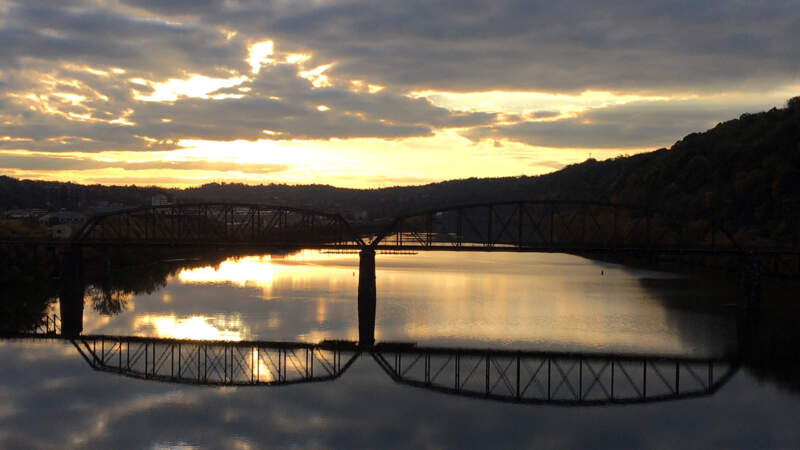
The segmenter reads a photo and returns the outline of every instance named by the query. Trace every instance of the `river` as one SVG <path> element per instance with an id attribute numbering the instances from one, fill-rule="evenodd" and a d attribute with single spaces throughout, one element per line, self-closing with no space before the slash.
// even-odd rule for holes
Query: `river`
<path id="1" fill-rule="evenodd" d="M 451 252 L 421 252 L 417 254 L 377 254 L 376 341 L 406 348 L 438 348 L 440 368 L 448 351 L 523 353 L 558 362 L 564 380 L 579 372 L 579 382 L 601 380 L 610 373 L 608 361 L 623 367 L 639 355 L 657 355 L 650 369 L 651 385 L 663 387 L 664 397 L 625 402 L 525 402 L 488 395 L 462 395 L 403 381 L 401 369 L 394 380 L 378 358 L 362 354 L 332 380 L 269 386 L 205 386 L 138 379 L 92 368 L 71 342 L 58 339 L 0 339 L 0 447 L 9 448 L 85 447 L 90 448 L 378 448 L 627 448 L 798 447 L 800 434 L 795 422 L 800 409 L 798 364 L 773 347 L 790 345 L 798 333 L 767 312 L 757 329 L 770 328 L 769 337 L 743 339 L 742 303 L 737 286 L 723 279 L 637 268 L 562 254 Z M 110 288 L 135 275 L 137 268 L 117 268 L 106 281 L 86 288 L 81 334 L 205 341 L 307 343 L 358 340 L 358 254 L 304 251 L 282 255 L 237 256 L 206 264 L 201 261 L 173 262 L 165 277 L 140 288 Z M 673 364 L 687 393 L 693 378 L 705 381 L 704 366 L 681 365 L 683 360 L 712 361 L 719 365 L 699 395 L 683 397 L 657 364 Z M 513 357 L 486 359 L 487 386 L 491 370 L 494 390 L 513 378 Z M 609 395 L 602 382 L 596 386 L 561 384 L 582 396 Z M 596 362 L 565 365 L 563 355 L 596 355 Z M 49 303 L 50 314 L 58 314 L 58 302 Z"/>

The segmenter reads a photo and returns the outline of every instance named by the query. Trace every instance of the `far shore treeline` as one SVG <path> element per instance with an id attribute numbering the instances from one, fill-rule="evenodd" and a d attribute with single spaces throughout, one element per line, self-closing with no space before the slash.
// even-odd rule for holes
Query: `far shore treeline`
<path id="1" fill-rule="evenodd" d="M 541 199 L 580 200 L 646 205 L 671 216 L 689 219 L 713 215 L 724 219 L 729 230 L 744 241 L 759 240 L 796 245 L 800 211 L 800 96 L 789 100 L 784 108 L 749 114 L 719 124 L 706 132 L 687 135 L 670 148 L 602 161 L 590 159 L 546 175 L 480 179 L 472 178 L 416 186 L 373 189 L 350 189 L 319 185 L 247 185 L 236 183 L 212 183 L 184 190 L 155 187 L 83 185 L 70 183 L 21 180 L 0 176 L 0 214 L 13 209 L 42 208 L 53 210 L 85 210 L 99 204 L 133 206 L 148 205 L 154 195 L 163 194 L 172 202 L 237 202 L 295 206 L 342 214 L 346 217 L 359 214 L 374 218 L 456 204 L 510 200 L 537 200 Z M 13 234 L 5 223 L 0 233 Z"/>

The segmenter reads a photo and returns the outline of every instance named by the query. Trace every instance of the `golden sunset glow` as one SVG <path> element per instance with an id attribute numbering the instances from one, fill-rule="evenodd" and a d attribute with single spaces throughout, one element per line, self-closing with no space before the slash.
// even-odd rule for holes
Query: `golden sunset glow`
<path id="1" fill-rule="evenodd" d="M 387 143 L 377 139 L 361 139 L 318 141 L 279 141 L 271 140 L 223 142 L 188 140 L 179 143 L 183 148 L 171 151 L 80 153 L 33 152 L 18 150 L 0 151 L 0 158 L 4 155 L 23 157 L 43 156 L 63 161 L 98 163 L 102 168 L 73 170 L 66 168 L 55 170 L 10 170 L 6 174 L 41 180 L 56 180 L 63 176 L 80 183 L 112 183 L 116 178 L 146 184 L 148 179 L 159 185 L 185 187 L 223 179 L 251 184 L 275 182 L 303 184 L 320 183 L 359 188 L 418 184 L 459 177 L 464 173 L 482 172 L 487 176 L 506 176 L 533 175 L 551 172 L 565 164 L 580 162 L 591 156 L 603 158 L 649 150 L 628 148 L 596 150 L 577 149 L 558 149 L 558 158 L 554 159 L 544 148 L 532 154 L 529 146 L 507 141 L 499 148 L 491 141 L 473 143 L 450 130 L 429 138 L 416 138 Z M 373 150 L 378 146 L 392 152 L 391 164 L 387 164 L 387 156 Z M 423 159 L 429 164 L 418 164 Z"/>
<path id="2" fill-rule="evenodd" d="M 174 101 L 181 97 L 213 99 L 236 98 L 241 98 L 243 95 L 232 94 L 208 95 L 220 89 L 236 86 L 247 80 L 247 77 L 242 76 L 225 79 L 221 78 L 212 78 L 200 75 L 193 75 L 186 79 L 170 79 L 165 82 L 158 83 L 146 80 L 136 79 L 136 83 L 151 88 L 153 92 L 149 95 L 142 95 L 138 94 L 133 97 L 138 100 L 159 102 L 170 101 Z"/>
<path id="3" fill-rule="evenodd" d="M 547 117 L 548 121 L 568 117 L 574 117 L 578 113 L 591 108 L 602 108 L 639 101 L 665 101 L 692 98 L 691 94 L 684 97 L 673 96 L 652 96 L 587 90 L 578 94 L 563 94 L 543 92 L 517 91 L 518 92 L 504 91 L 472 92 L 421 91 L 411 93 L 410 96 L 429 99 L 434 105 L 456 110 L 500 112 L 507 114 L 528 114 L 540 111 L 551 111 L 557 113 L 554 117 Z M 530 107 L 536 105 L 535 109 Z"/>
<path id="4" fill-rule="evenodd" d="M 263 64 L 268 64 L 274 61 L 270 57 L 274 51 L 274 45 L 273 41 L 263 41 L 252 45 L 249 50 L 249 57 L 248 62 L 252 69 L 252 74 L 258 74 Z M 292 58 L 293 61 L 298 62 L 302 61 L 302 59 Z M 287 57 L 287 61 L 289 61 L 289 57 Z"/>
<path id="5" fill-rule="evenodd" d="M 269 287 L 275 274 L 280 270 L 280 266 L 271 264 L 271 259 L 269 255 L 224 260 L 218 267 L 205 267 L 181 270 L 177 275 L 177 279 L 184 283 L 229 283 L 241 287 L 256 287 L 265 288 Z"/>
<path id="6" fill-rule="evenodd" d="M 354 265 L 355 255 L 326 254 L 316 250 L 303 250 L 293 254 L 276 256 L 272 255 L 237 257 L 227 259 L 215 267 L 210 266 L 181 270 L 175 277 L 180 283 L 191 284 L 229 284 L 242 288 L 256 288 L 262 291 L 262 299 L 271 300 L 275 284 L 280 281 L 282 287 L 290 289 L 303 287 L 322 280 L 329 284 L 330 289 L 337 290 L 340 277 L 349 274 Z M 318 303 L 317 318 L 323 321 L 325 316 L 325 305 Z"/>
<path id="7" fill-rule="evenodd" d="M 222 318 L 203 316 L 177 317 L 173 315 L 159 315 L 149 314 L 136 317 L 133 326 L 137 332 L 145 331 L 149 335 L 161 338 L 204 340 L 239 341 L 249 334 L 239 318 Z"/>
<path id="8" fill-rule="evenodd" d="M 518 266 L 519 254 L 472 255 L 465 271 L 464 262 L 446 251 L 413 256 L 382 254 L 377 257 L 377 289 L 384 300 L 378 304 L 376 339 L 410 339 L 421 342 L 468 337 L 477 340 L 535 345 L 545 349 L 551 346 L 591 349 L 612 348 L 671 353 L 690 352 L 680 334 L 668 333 L 671 318 L 662 302 L 652 297 L 623 271 L 607 268 L 605 276 L 599 277 L 597 267 L 571 255 L 549 255 L 525 258 L 535 266 Z M 303 342 L 318 342 L 329 338 L 358 339 L 356 324 L 331 336 L 327 328 L 342 317 L 336 298 L 344 297 L 351 306 L 357 293 L 358 255 L 325 254 L 319 251 L 305 250 L 295 254 L 278 257 L 263 256 L 227 259 L 218 266 L 183 270 L 175 278 L 182 284 L 224 283 L 239 288 L 260 290 L 260 298 L 287 301 L 302 292 L 306 312 L 299 317 L 270 316 L 257 325 L 266 330 L 279 330 L 298 320 L 314 324 L 314 329 L 295 334 Z M 206 336 L 210 339 L 236 335 L 231 321 L 222 326 L 209 317 L 195 318 L 185 324 L 175 317 L 147 318 L 147 325 L 181 336 Z M 652 332 L 645 332 L 636 326 L 639 315 L 645 317 Z M 615 298 L 612 303 L 595 293 L 602 292 Z M 473 271 L 482 267 L 487 273 L 477 277 Z M 392 299 L 399 295 L 405 299 L 399 305 Z M 530 277 L 530 270 L 535 270 L 541 277 Z M 571 268 L 568 276 L 562 268 L 565 264 Z M 346 312 L 351 321 L 352 311 L 348 305 Z M 328 293 L 318 297 L 320 290 Z"/>
<path id="9" fill-rule="evenodd" d="M 403 270 L 404 255 L 379 255 L 377 292 L 383 292 L 397 286 L 408 286 L 405 295 L 410 299 L 433 294 L 429 301 L 410 302 L 403 310 L 402 329 L 396 332 L 387 324 L 383 331 L 390 339 L 396 334 L 418 341 L 465 338 L 522 345 L 533 345 L 542 350 L 563 347 L 589 349 L 634 349 L 677 354 L 690 351 L 680 334 L 665 333 L 673 327 L 667 310 L 662 302 L 649 296 L 637 283 L 631 283 L 626 273 L 607 268 L 602 279 L 593 265 L 581 265 L 582 258 L 570 255 L 546 255 L 526 258 L 527 262 L 541 260 L 547 264 L 535 266 L 539 276 L 531 276 L 530 267 L 515 267 L 520 255 L 509 254 L 475 255 L 469 263 L 458 262 L 459 255 L 434 252 L 424 254 L 425 266 L 430 265 L 433 274 L 420 270 Z M 637 326 L 637 317 L 646 317 L 650 333 Z M 471 270 L 480 270 L 481 264 L 485 264 L 486 274 L 477 277 Z M 595 293 L 615 296 L 611 302 Z M 610 317 L 615 323 L 603 323 Z M 569 272 L 561 269 L 562 265 L 569 267 Z"/>

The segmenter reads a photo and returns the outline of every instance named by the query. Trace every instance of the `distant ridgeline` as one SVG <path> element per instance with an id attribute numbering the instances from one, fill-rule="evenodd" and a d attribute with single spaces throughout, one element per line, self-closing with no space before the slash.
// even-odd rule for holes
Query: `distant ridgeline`
<path id="1" fill-rule="evenodd" d="M 0 212 L 16 208 L 88 209 L 99 203 L 132 206 L 147 204 L 159 193 L 174 202 L 222 201 L 285 205 L 342 213 L 346 217 L 389 217 L 402 213 L 456 204 L 510 200 L 541 199 L 584 200 L 644 205 L 681 220 L 714 217 L 721 219 L 740 244 L 765 246 L 798 244 L 797 228 L 800 222 L 800 96 L 787 101 L 787 107 L 754 114 L 745 114 L 702 133 L 690 134 L 667 149 L 604 161 L 589 160 L 546 175 L 483 179 L 472 178 L 417 186 L 363 190 L 337 188 L 321 185 L 293 186 L 275 184 L 254 186 L 240 184 L 214 183 L 187 189 L 167 189 L 155 187 L 80 185 L 69 183 L 23 181 L 0 176 Z"/>

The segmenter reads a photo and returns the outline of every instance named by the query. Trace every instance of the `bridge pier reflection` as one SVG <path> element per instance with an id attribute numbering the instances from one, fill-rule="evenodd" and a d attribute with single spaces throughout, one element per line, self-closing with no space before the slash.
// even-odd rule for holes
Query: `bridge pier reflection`
<path id="1" fill-rule="evenodd" d="M 371 348 L 375 342 L 375 335 L 374 335 L 376 311 L 376 286 L 375 263 L 375 249 L 368 247 L 361 250 L 359 257 L 358 307 L 359 341 L 359 347 Z"/>
<path id="2" fill-rule="evenodd" d="M 82 255 L 79 247 L 70 246 L 64 249 L 62 256 L 62 276 L 60 293 L 59 298 L 59 306 L 61 322 L 61 334 L 66 337 L 77 337 L 83 330 L 84 288 L 81 263 Z"/>

